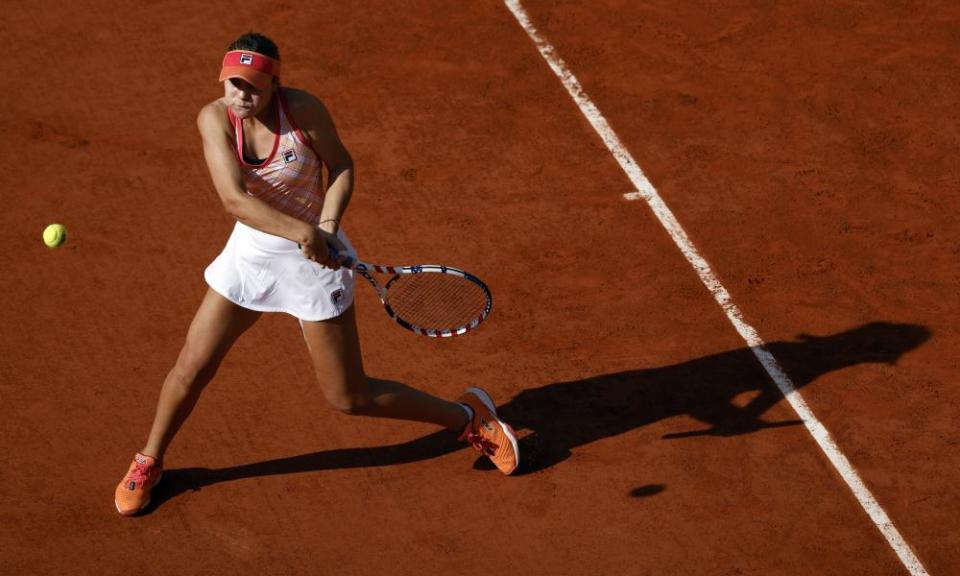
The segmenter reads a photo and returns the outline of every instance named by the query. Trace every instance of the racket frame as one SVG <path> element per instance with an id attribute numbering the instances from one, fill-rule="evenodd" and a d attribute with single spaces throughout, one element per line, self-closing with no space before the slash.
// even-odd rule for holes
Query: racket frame
<path id="1" fill-rule="evenodd" d="M 492 293 L 484 282 L 474 275 L 461 269 L 443 265 L 428 264 L 405 266 L 388 266 L 366 263 L 346 254 L 341 254 L 331 247 L 330 254 L 342 266 L 355 271 L 367 280 L 374 288 L 389 317 L 402 327 L 419 335 L 436 338 L 447 338 L 465 334 L 476 329 L 490 314 L 493 302 Z M 425 328 L 414 324 L 398 316 L 389 302 L 388 291 L 391 285 L 404 275 L 425 273 L 451 274 L 466 279 L 481 288 L 486 298 L 485 306 L 479 315 L 468 323 L 461 326 L 442 329 Z M 393 275 L 382 287 L 372 275 L 370 271 Z"/>

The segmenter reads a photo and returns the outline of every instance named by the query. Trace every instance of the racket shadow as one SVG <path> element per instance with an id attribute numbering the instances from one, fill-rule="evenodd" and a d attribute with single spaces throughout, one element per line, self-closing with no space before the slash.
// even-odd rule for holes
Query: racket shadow
<path id="1" fill-rule="evenodd" d="M 749 348 L 745 347 L 672 365 L 601 375 L 575 381 L 559 382 L 524 390 L 498 409 L 498 413 L 518 431 L 526 431 L 519 440 L 522 459 L 516 474 L 528 474 L 554 466 L 569 458 L 576 448 L 675 416 L 688 415 L 708 426 L 694 430 L 679 430 L 663 435 L 664 440 L 690 439 L 706 436 L 731 436 L 802 424 L 797 420 L 767 422 L 761 416 L 784 399 Z M 323 451 L 217 469 L 195 467 L 165 470 L 163 480 L 154 490 L 150 512 L 180 494 L 220 483 L 255 477 L 339 469 L 397 465 L 430 459 L 468 448 L 447 431 L 440 431 L 405 442 L 370 448 L 349 448 Z M 828 336 L 801 335 L 794 341 L 768 343 L 768 347 L 799 389 L 830 371 L 865 363 L 895 364 L 902 355 L 926 342 L 932 333 L 920 325 L 875 322 Z M 486 458 L 478 459 L 473 468 L 485 470 L 494 469 Z M 749 402 L 737 404 L 734 398 L 749 396 Z"/>

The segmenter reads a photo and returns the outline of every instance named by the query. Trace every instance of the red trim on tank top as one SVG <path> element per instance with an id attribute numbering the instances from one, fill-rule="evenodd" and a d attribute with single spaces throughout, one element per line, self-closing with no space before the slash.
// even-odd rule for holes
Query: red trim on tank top
<path id="1" fill-rule="evenodd" d="M 226 108 L 228 120 L 234 129 L 234 150 L 238 157 L 242 157 L 242 141 L 240 138 L 240 134 L 237 130 L 237 119 L 228 104 Z M 237 152 L 239 149 L 241 152 Z"/>
<path id="2" fill-rule="evenodd" d="M 243 149 L 243 133 L 242 120 L 234 115 L 228 104 L 227 108 L 228 116 L 232 121 L 234 126 L 236 141 L 236 152 L 238 159 L 242 166 L 256 169 L 266 167 L 274 158 L 279 146 L 282 128 L 280 106 L 277 107 L 276 114 L 276 131 L 273 147 L 268 157 L 261 164 L 252 164 L 248 163 L 244 160 Z M 280 93 L 278 89 L 277 94 Z"/>
<path id="3" fill-rule="evenodd" d="M 303 144 L 308 147 L 318 160 L 320 160 L 320 156 L 313 147 L 312 142 L 308 135 L 302 132 L 298 126 L 293 116 L 289 111 L 285 96 L 284 97 L 281 91 L 280 100 L 284 115 L 294 132 L 295 137 Z"/>

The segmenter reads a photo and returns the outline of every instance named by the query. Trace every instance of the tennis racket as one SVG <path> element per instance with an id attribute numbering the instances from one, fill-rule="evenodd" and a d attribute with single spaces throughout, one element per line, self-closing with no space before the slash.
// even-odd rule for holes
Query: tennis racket
<path id="1" fill-rule="evenodd" d="M 367 280 L 375 288 L 388 315 L 400 326 L 419 335 L 437 338 L 451 337 L 465 334 L 477 328 L 490 314 L 493 302 L 490 290 L 479 278 L 463 270 L 443 265 L 383 266 L 363 262 L 346 254 L 342 254 L 330 247 L 330 255 L 342 266 L 353 270 Z M 392 275 L 382 286 L 373 276 L 373 272 Z"/>

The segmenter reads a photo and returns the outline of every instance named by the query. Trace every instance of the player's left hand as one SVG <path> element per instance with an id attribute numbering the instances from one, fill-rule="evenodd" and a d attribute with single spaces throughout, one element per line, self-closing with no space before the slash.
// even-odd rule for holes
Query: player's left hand
<path id="1" fill-rule="evenodd" d="M 307 242 L 297 245 L 301 253 L 304 258 L 314 261 L 324 266 L 335 270 L 339 268 L 339 263 L 330 255 L 330 248 L 341 249 L 343 245 L 335 235 L 318 228 L 311 228 L 310 238 Z"/>
<path id="2" fill-rule="evenodd" d="M 333 257 L 330 248 L 334 250 L 339 254 L 344 254 L 348 250 L 335 233 L 329 232 L 319 227 L 318 232 L 325 244 L 326 249 L 326 259 L 322 261 L 318 260 L 321 265 L 336 270 L 340 268 L 340 264 L 338 260 Z"/>

